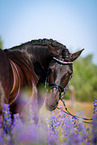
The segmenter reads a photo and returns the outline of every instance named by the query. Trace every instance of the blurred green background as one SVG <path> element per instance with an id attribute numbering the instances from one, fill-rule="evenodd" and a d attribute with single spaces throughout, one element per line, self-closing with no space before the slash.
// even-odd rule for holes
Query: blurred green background
<path id="1" fill-rule="evenodd" d="M 95 97 L 97 100 L 97 66 L 95 64 L 94 65 L 92 61 L 93 55 L 91 54 L 88 55 L 84 57 L 81 57 L 81 56 L 74 62 L 73 67 L 73 73 L 72 78 L 70 82 L 70 85 L 73 86 L 74 90 L 72 91 L 74 91 L 75 99 L 78 101 L 86 101 L 90 102 L 94 100 Z M 70 95 L 70 90 L 68 89 L 66 94 L 64 98 L 67 99 L 69 99 Z"/>

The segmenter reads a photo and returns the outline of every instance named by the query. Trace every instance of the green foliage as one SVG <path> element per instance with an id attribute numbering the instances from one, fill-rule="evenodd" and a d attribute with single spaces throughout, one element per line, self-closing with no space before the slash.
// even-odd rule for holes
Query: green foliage
<path id="1" fill-rule="evenodd" d="M 83 58 L 84 57 L 80 57 L 80 59 L 79 59 L 74 62 L 74 69 L 73 76 L 71 80 L 71 85 L 73 85 L 75 89 L 75 95 L 77 100 L 82 101 L 93 101 L 94 98 L 97 97 L 97 66 L 92 63 L 92 57 L 93 57 L 91 54 L 87 56 Z"/>
<path id="2" fill-rule="evenodd" d="M 1 37 L 0 38 L 0 48 L 3 49 L 3 43 Z"/>

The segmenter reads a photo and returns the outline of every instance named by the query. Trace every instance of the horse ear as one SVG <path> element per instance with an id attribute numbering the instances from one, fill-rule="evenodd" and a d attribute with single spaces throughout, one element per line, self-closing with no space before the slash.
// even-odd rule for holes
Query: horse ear
<path id="1" fill-rule="evenodd" d="M 55 48 L 50 45 L 48 45 L 48 47 L 51 52 L 54 56 L 57 55 L 58 55 L 58 51 L 56 50 L 55 49 Z"/>
<path id="2" fill-rule="evenodd" d="M 70 55 L 70 61 L 73 61 L 77 59 L 80 55 L 84 49 L 81 50 L 76 52 Z"/>

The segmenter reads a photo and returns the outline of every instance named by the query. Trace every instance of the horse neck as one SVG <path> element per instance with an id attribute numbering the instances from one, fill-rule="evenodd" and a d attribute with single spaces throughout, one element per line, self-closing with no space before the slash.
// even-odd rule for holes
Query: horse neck
<path id="1" fill-rule="evenodd" d="M 25 75 L 24 74 L 25 78 L 23 79 L 27 80 L 27 82 L 29 86 L 31 85 L 31 81 L 32 81 L 36 84 L 38 83 L 39 79 L 42 75 L 43 79 L 45 79 L 47 70 L 49 66 L 49 64 L 52 58 L 51 53 L 49 50 L 47 45 L 33 45 L 30 43 L 28 43 L 26 44 L 12 48 L 6 51 L 6 53 L 9 59 L 10 59 L 14 62 L 21 68 L 22 68 L 23 71 Z M 29 77 L 30 75 L 30 79 Z"/>
<path id="2" fill-rule="evenodd" d="M 39 62 L 37 63 L 41 63 L 40 64 L 44 70 L 45 69 L 48 67 L 48 66 L 51 59 L 52 58 L 51 53 L 48 48 L 48 46 L 43 46 L 39 45 L 41 46 L 37 45 L 34 45 L 30 50 L 28 54 L 27 54 L 29 58 L 30 56 L 31 61 L 34 63 Z M 29 50 L 29 49 L 30 48 L 26 49 Z"/>

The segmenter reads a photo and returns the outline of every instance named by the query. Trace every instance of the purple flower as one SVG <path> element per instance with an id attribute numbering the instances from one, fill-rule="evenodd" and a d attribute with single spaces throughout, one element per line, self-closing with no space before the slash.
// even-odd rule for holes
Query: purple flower
<path id="1" fill-rule="evenodd" d="M 5 144 L 5 141 L 3 137 L 1 135 L 0 137 L 0 144 L 3 144 L 1 145 Z"/>
<path id="2" fill-rule="evenodd" d="M 73 124 L 74 128 L 78 128 L 78 119 L 73 116 L 72 119 Z"/>
<path id="3" fill-rule="evenodd" d="M 4 117 L 2 118 L 4 119 L 3 124 L 4 129 L 7 134 L 10 130 L 11 132 L 11 123 L 12 125 L 11 115 L 9 109 L 9 104 L 4 104 L 3 113 Z"/>
<path id="4" fill-rule="evenodd" d="M 69 137 L 67 142 L 66 145 L 81 145 L 82 143 L 82 141 L 80 135 L 75 133 L 76 132 L 73 132 L 69 134 Z M 65 145 L 65 144 L 64 143 L 64 145 Z"/>
<path id="5" fill-rule="evenodd" d="M 95 98 L 93 102 L 94 107 L 93 109 L 93 113 L 94 115 L 97 111 L 97 100 Z"/>
<path id="6" fill-rule="evenodd" d="M 71 120 L 71 117 L 65 113 L 65 112 L 62 107 L 60 109 L 62 110 L 58 110 L 51 112 L 51 117 L 49 118 L 48 114 L 47 117 L 44 117 L 44 114 L 40 115 L 40 119 L 38 124 L 36 126 L 33 121 L 29 121 L 29 118 L 24 124 L 21 120 L 18 113 L 14 115 L 13 125 L 11 125 L 12 122 L 9 107 L 9 105 L 5 104 L 4 105 L 3 113 L 4 115 L 4 119 L 3 124 L 4 128 L 3 130 L 2 125 L 1 123 L 1 128 L 2 132 L 0 138 L 0 142 L 1 140 L 3 145 L 4 144 L 3 141 L 5 141 L 5 144 L 25 144 L 23 145 L 30 144 L 39 144 L 46 145 L 44 144 L 53 145 L 51 144 L 56 145 L 62 144 L 65 145 L 72 145 L 72 144 L 76 145 L 87 144 L 85 145 L 91 144 L 91 140 L 92 138 L 91 134 L 91 130 L 86 127 L 85 126 L 81 120 L 79 120 L 74 117 Z M 97 114 L 96 112 L 93 116 L 92 132 L 93 136 L 93 144 L 96 145 L 97 141 Z M 94 107 L 97 108 L 96 106 L 97 106 L 95 102 L 96 102 L 94 99 Z M 4 135 L 5 133 L 5 137 Z"/>
<path id="7" fill-rule="evenodd" d="M 92 130 L 93 140 L 92 140 L 94 145 L 96 145 L 97 143 L 97 111 L 93 116 L 92 126 Z"/>

